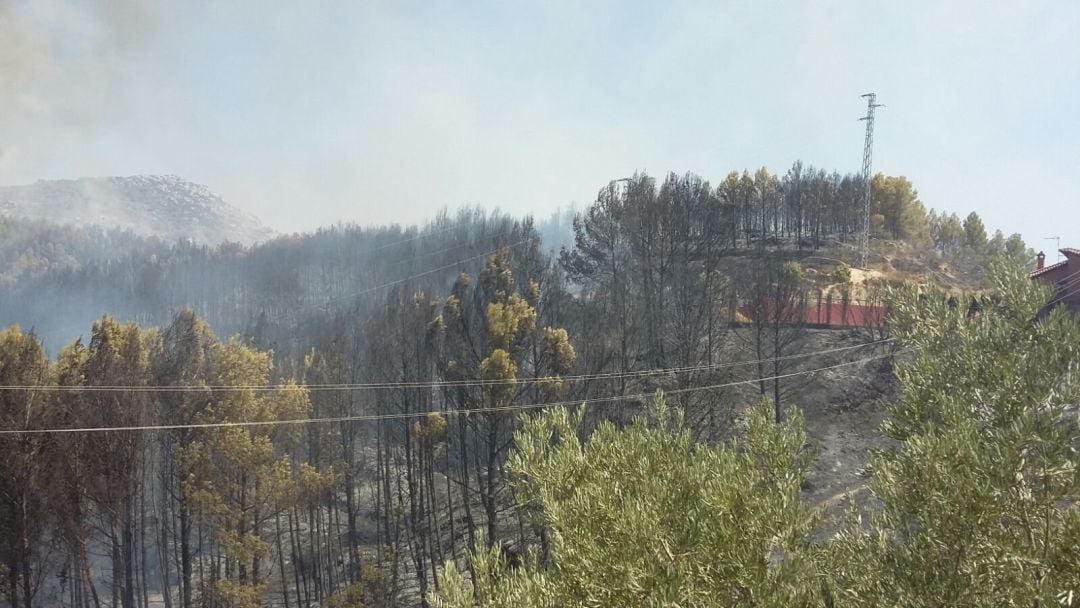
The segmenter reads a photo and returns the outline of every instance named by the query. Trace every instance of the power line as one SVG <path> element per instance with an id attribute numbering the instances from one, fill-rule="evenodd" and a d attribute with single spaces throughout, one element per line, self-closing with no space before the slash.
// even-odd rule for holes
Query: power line
<path id="1" fill-rule="evenodd" d="M 1059 291 L 1045 306 L 1051 306 L 1062 301 L 1070 295 L 1069 290 L 1073 287 L 1080 284 L 1080 268 L 1078 270 L 1053 283 L 1052 286 Z"/>
<path id="2" fill-rule="evenodd" d="M 860 344 L 769 358 L 693 366 L 648 369 L 624 372 L 611 372 L 562 376 L 549 376 L 536 378 L 421 382 L 342 383 L 328 384 L 242 385 L 89 385 L 0 385 L 0 391 L 100 392 L 147 392 L 158 393 L 181 392 L 224 392 L 241 390 L 282 391 L 303 389 L 310 391 L 344 391 L 412 388 L 432 388 L 486 386 L 544 383 L 555 381 L 573 382 L 577 381 L 640 377 L 673 373 L 682 373 L 720 369 L 780 361 L 807 358 L 885 344 L 894 341 L 893 337 Z"/>
<path id="3" fill-rule="evenodd" d="M 585 405 L 592 403 L 604 403 L 649 398 L 653 394 L 640 393 L 631 395 L 613 396 L 578 400 L 460 409 L 447 409 L 418 412 L 280 420 L 223 422 L 211 423 L 109 427 L 94 427 L 0 430 L 0 435 L 11 435 L 151 431 L 240 427 L 256 427 L 391 420 L 421 418 L 436 414 L 446 416 L 542 409 L 563 406 Z M 665 395 L 683 394 L 758 383 L 817 373 L 865 363 L 908 352 L 910 348 L 894 353 L 888 353 L 814 369 L 734 382 L 664 391 Z"/>
<path id="4" fill-rule="evenodd" d="M 395 280 L 365 288 L 349 294 L 345 294 L 328 299 L 320 305 L 326 307 L 332 303 L 345 299 L 355 298 L 369 293 L 390 287 L 456 267 L 462 264 L 491 256 L 504 248 L 512 249 L 538 239 L 535 237 L 530 237 L 508 245 L 501 246 L 477 255 L 467 257 L 445 265 L 426 271 Z M 82 329 L 83 325 L 73 325 L 42 332 L 33 332 L 37 335 L 47 336 L 60 334 L 70 330 Z M 426 235 L 419 236 L 378 247 L 364 253 L 369 254 L 384 248 L 411 241 Z M 288 310 L 275 315 L 268 315 L 267 319 L 271 321 L 278 321 L 293 313 Z M 458 247 L 467 246 L 473 243 L 462 243 L 442 251 L 425 254 L 424 257 L 451 250 Z M 511 231 L 497 233 L 493 238 L 504 236 Z"/>
<path id="5" fill-rule="evenodd" d="M 1052 306 L 1065 300 L 1071 295 L 1070 290 L 1080 284 L 1080 270 L 1077 270 L 1054 284 L 1059 293 L 1056 294 L 1054 298 L 1049 301 L 1046 306 Z"/>
<path id="6" fill-rule="evenodd" d="M 393 262 L 388 266 L 391 268 L 396 268 L 402 265 L 422 259 L 456 250 L 465 247 L 475 247 L 485 241 L 500 239 L 513 233 L 514 228 L 491 235 L 485 235 L 466 241 L 456 243 L 453 245 L 437 250 L 419 253 L 413 257 L 405 257 L 397 262 Z"/>
<path id="7" fill-rule="evenodd" d="M 457 225 L 451 225 L 441 229 L 432 231 L 427 231 L 423 229 L 418 229 L 418 233 L 411 237 L 406 238 L 370 248 L 360 253 L 363 255 L 369 255 L 376 252 L 399 245 L 409 243 L 418 240 L 444 234 L 460 227 Z"/>
<path id="8" fill-rule="evenodd" d="M 503 249 L 512 249 L 537 239 L 537 237 L 530 237 L 508 245 L 501 246 L 487 252 L 466 258 L 420 273 L 385 283 L 369 287 L 352 293 L 330 298 L 320 305 L 328 306 L 332 303 L 343 299 L 354 298 L 379 290 L 397 285 L 456 267 L 462 264 L 491 256 Z M 289 314 L 289 311 L 267 318 L 273 320 L 278 320 Z"/>
<path id="9" fill-rule="evenodd" d="M 417 234 L 399 240 L 368 248 L 358 253 L 363 256 L 372 254 L 389 248 L 423 239 L 445 234 L 463 227 L 459 224 L 452 224 L 436 230 L 432 230 L 433 226 L 430 222 L 422 227 L 414 225 L 409 228 L 417 228 Z M 371 231 L 371 237 L 377 238 L 377 233 L 373 232 L 380 229 L 378 228 L 371 229 L 365 228 L 358 229 L 363 234 L 365 230 Z M 407 234 L 410 230 L 407 228 L 403 233 Z M 389 228 L 384 227 L 383 229 L 389 231 Z"/>

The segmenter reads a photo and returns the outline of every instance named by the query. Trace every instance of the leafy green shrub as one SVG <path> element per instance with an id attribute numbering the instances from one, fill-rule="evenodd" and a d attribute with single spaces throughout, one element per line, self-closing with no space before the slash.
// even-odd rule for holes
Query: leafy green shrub
<path id="1" fill-rule="evenodd" d="M 1046 316 L 1042 312 L 1050 291 L 1036 285 L 1021 271 L 998 272 L 999 297 L 986 304 L 977 319 L 970 316 L 966 306 L 950 307 L 943 295 L 919 295 L 914 288 L 903 289 L 893 303 L 893 335 L 916 349 L 911 361 L 896 371 L 905 393 L 892 407 L 882 431 L 897 442 L 897 448 L 878 453 L 871 461 L 873 502 L 879 504 L 864 521 L 855 521 L 825 547 L 820 560 L 837 606 L 1048 606 L 1080 604 L 1080 459 L 1074 446 L 1080 444 L 1080 431 L 1070 405 L 1077 403 L 1080 366 L 1080 319 L 1059 308 Z"/>
<path id="2" fill-rule="evenodd" d="M 679 415 L 670 416 L 660 397 L 657 403 L 658 425 L 652 426 L 640 419 L 624 430 L 603 423 L 586 442 L 578 439 L 582 416 L 560 408 L 529 419 L 517 434 L 517 450 L 510 460 L 521 502 L 536 506 L 551 535 L 551 564 L 542 568 L 533 555 L 519 568 L 506 568 L 498 547 L 474 555 L 475 589 L 451 562 L 440 576 L 442 594 L 433 601 L 440 607 L 503 606 L 804 606 L 816 596 L 812 586 L 805 584 L 810 572 L 803 553 L 814 518 L 800 503 L 799 494 L 810 460 L 805 450 L 802 417 L 796 413 L 784 425 L 773 425 L 769 404 L 751 410 L 745 441 L 712 447 L 693 442 Z"/>

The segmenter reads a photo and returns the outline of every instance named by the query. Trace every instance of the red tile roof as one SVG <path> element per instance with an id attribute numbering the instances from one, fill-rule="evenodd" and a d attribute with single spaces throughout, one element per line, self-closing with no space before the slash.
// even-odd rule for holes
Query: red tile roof
<path id="1" fill-rule="evenodd" d="M 1069 260 L 1065 260 L 1043 268 L 1034 270 L 1030 272 L 1030 277 L 1036 277 L 1046 273 L 1057 268 L 1065 266 L 1068 264 Z"/>

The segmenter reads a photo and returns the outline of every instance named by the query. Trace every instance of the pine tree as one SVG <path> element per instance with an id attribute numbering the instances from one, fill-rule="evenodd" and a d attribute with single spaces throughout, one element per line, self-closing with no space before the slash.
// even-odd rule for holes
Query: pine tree
<path id="1" fill-rule="evenodd" d="M 0 511 L 0 565 L 6 566 L 6 588 L 12 606 L 31 607 L 41 574 L 47 518 L 46 513 L 64 508 L 61 501 L 46 502 L 50 495 L 49 476 L 57 472 L 46 464 L 51 451 L 49 437 L 42 435 L 5 435 L 0 438 Z M 41 343 L 34 335 L 23 333 L 17 325 L 0 331 L 0 386 L 44 386 L 51 382 L 52 370 Z M 26 390 L 0 390 L 0 428 L 12 430 L 40 427 L 50 419 L 52 406 L 50 394 L 46 391 Z"/>
<path id="2" fill-rule="evenodd" d="M 466 275 L 461 275 L 444 305 L 440 323 L 445 325 L 445 344 L 441 366 L 447 380 L 479 380 L 487 383 L 479 387 L 459 387 L 449 391 L 447 396 L 454 407 L 463 410 L 483 408 L 491 411 L 459 417 L 457 444 L 461 466 L 465 472 L 471 463 L 484 515 L 487 542 L 490 546 L 498 542 L 499 513 L 507 502 L 502 469 L 516 420 L 513 413 L 502 410 L 527 397 L 546 399 L 556 398 L 564 387 L 559 377 L 571 369 L 577 356 L 564 328 L 537 326 L 537 305 L 542 294 L 535 278 L 513 273 L 510 251 L 503 249 L 489 258 L 476 289 Z M 466 518 L 472 519 L 471 509 L 466 498 Z M 476 543 L 470 523 L 470 548 Z M 470 483 L 464 478 L 463 486 L 468 497 Z M 469 449 L 480 451 L 470 456 Z"/>
<path id="3" fill-rule="evenodd" d="M 146 451 L 148 436 L 137 430 L 86 434 L 82 438 L 81 452 L 96 455 L 83 464 L 87 467 L 84 479 L 87 495 L 103 520 L 112 562 L 112 596 L 125 608 L 135 608 L 137 584 L 137 546 L 140 517 L 136 510 L 147 464 Z M 151 353 L 158 338 L 156 331 L 143 331 L 134 323 L 122 324 L 107 316 L 93 324 L 89 348 L 80 373 L 90 392 L 83 396 L 74 415 L 79 424 L 93 428 L 138 426 L 152 422 L 148 393 L 135 390 L 91 391 L 94 386 L 142 387 L 151 382 Z"/>
<path id="4" fill-rule="evenodd" d="M 987 233 L 984 224 L 979 216 L 976 212 L 972 212 L 963 220 L 964 242 L 965 246 L 973 253 L 977 254 L 982 252 L 985 248 L 987 244 Z"/>
<path id="5" fill-rule="evenodd" d="M 189 309 L 179 311 L 169 325 L 163 330 L 160 343 L 152 358 L 154 382 L 158 385 L 184 387 L 184 390 L 164 392 L 155 395 L 159 421 L 171 425 L 191 425 L 202 419 L 211 406 L 214 396 L 210 389 L 198 390 L 213 384 L 214 349 L 218 343 L 208 324 Z M 171 535 L 179 550 L 171 556 L 177 564 L 180 608 L 190 608 L 194 605 L 196 548 L 194 536 L 197 524 L 189 494 L 183 491 L 183 485 L 191 472 L 182 457 L 199 435 L 195 429 L 179 428 L 160 435 L 162 454 L 161 458 L 162 528 L 159 534 L 164 583 L 168 583 L 169 539 Z"/>
<path id="6" fill-rule="evenodd" d="M 311 495 L 321 473 L 304 467 L 295 468 L 290 454 L 297 440 L 294 426 L 269 424 L 265 426 L 224 426 L 205 429 L 182 452 L 180 458 L 186 474 L 182 489 L 219 550 L 223 568 L 215 568 L 213 581 L 204 581 L 204 599 L 229 608 L 259 607 L 267 581 L 263 566 L 271 547 L 268 524 L 296 499 Z M 271 364 L 269 354 L 252 349 L 237 339 L 213 347 L 213 385 L 233 388 L 218 391 L 209 406 L 195 417 L 197 422 L 207 424 L 262 423 L 303 418 L 309 413 L 310 404 L 305 390 L 290 384 L 281 385 L 272 390 L 258 390 L 270 382 Z"/>

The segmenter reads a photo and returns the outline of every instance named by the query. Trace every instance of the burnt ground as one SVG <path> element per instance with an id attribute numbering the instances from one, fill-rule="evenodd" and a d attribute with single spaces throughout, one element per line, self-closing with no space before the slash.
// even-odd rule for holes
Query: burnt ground
<path id="1" fill-rule="evenodd" d="M 804 413 L 808 446 L 816 455 L 802 495 L 808 505 L 824 507 L 829 515 L 842 516 L 851 497 L 861 505 L 866 503 L 865 472 L 871 450 L 889 445 L 878 429 L 886 416 L 887 404 L 897 397 L 899 389 L 892 371 L 892 360 L 885 358 L 799 377 L 784 383 L 784 408 L 799 408 Z M 725 395 L 724 402 L 712 404 L 723 412 L 727 428 L 717 440 L 737 435 L 742 411 L 760 399 L 759 387 L 751 385 Z M 810 330 L 796 352 L 812 352 L 870 342 L 870 337 L 848 330 Z M 887 354 L 886 346 L 869 347 L 801 360 L 785 371 L 805 371 Z M 420 605 L 419 588 L 405 547 L 400 547 L 404 553 L 399 564 L 398 606 Z M 377 554 L 374 512 L 369 510 L 361 517 L 360 526 L 363 558 L 371 560 Z M 500 536 L 517 548 L 527 536 L 512 509 L 506 509 L 506 520 L 500 523 Z M 366 485 L 361 492 L 361 503 L 368 503 L 373 497 L 375 489 Z M 826 537 L 835 527 L 835 521 L 826 520 L 819 537 Z M 618 425 L 627 422 L 631 412 L 625 410 L 614 416 Z M 744 369 L 734 379 L 741 380 L 753 376 L 754 370 Z M 647 412 L 647 404 L 629 409 L 640 415 Z M 457 527 L 459 534 L 465 524 L 459 507 Z M 446 478 L 437 473 L 437 486 L 442 487 Z M 734 354 L 732 360 L 744 359 L 745 355 Z M 278 587 L 272 578 L 271 589 Z"/>

